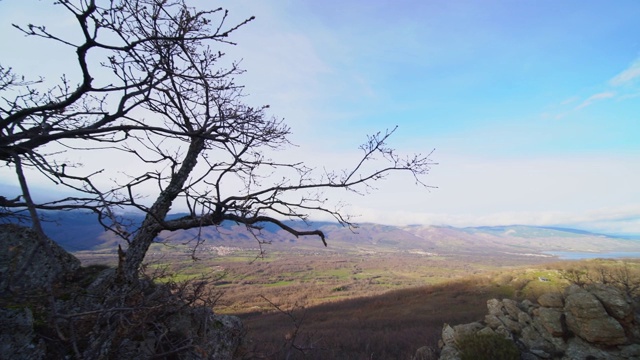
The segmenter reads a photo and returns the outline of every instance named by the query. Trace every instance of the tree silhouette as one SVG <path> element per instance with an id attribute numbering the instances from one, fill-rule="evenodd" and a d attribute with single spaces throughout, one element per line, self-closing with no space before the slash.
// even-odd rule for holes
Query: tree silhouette
<path id="1" fill-rule="evenodd" d="M 64 75 L 53 85 L 42 77 L 32 79 L 15 74 L 11 67 L 0 66 L 0 158 L 15 170 L 22 190 L 22 194 L 6 194 L 0 202 L 4 209 L 15 213 L 29 209 L 34 225 L 38 229 L 37 210 L 88 209 L 97 213 L 103 225 L 128 242 L 121 270 L 127 280 L 135 281 L 148 248 L 160 232 L 217 225 L 226 220 L 256 228 L 265 223 L 272 223 L 296 236 L 317 236 L 326 244 L 324 234 L 318 230 L 292 228 L 284 219 L 307 219 L 311 213 L 328 213 L 343 225 L 352 225 L 351 219 L 338 208 L 330 208 L 322 191 L 337 188 L 366 194 L 374 182 L 395 171 L 410 172 L 418 184 L 433 164 L 428 155 L 400 156 L 386 143 L 396 128 L 369 136 L 360 147 L 361 157 L 351 168 L 333 171 L 312 169 L 303 163 L 278 161 L 270 158 L 270 150 L 289 147 L 290 128 L 281 120 L 266 114 L 268 106 L 252 107 L 244 103 L 243 87 L 235 83 L 235 77 L 243 73 L 236 62 L 227 60 L 223 49 L 234 44 L 229 37 L 253 18 L 229 26 L 227 10 L 200 10 L 188 6 L 185 0 L 116 0 L 99 4 L 93 0 L 63 0 L 55 2 L 75 18 L 78 34 L 68 39 L 39 25 L 12 25 L 23 34 L 52 41 L 75 53 L 80 80 L 76 85 Z M 73 160 L 71 155 L 84 151 L 109 152 L 134 168 L 105 189 L 95 181 L 111 175 L 106 169 L 88 171 Z M 35 169 L 54 183 L 72 189 L 75 195 L 39 202 L 30 197 L 28 181 Z M 146 218 L 136 230 L 126 229 L 116 211 L 132 209 L 144 212 Z M 181 218 L 167 218 L 170 209 L 178 205 L 188 208 L 188 214 Z M 156 189 L 151 202 L 144 201 L 140 196 L 151 184 Z"/>

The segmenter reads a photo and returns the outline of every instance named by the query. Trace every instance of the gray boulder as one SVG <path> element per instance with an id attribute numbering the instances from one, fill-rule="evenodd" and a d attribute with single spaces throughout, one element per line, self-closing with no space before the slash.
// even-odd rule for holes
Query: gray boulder
<path id="1" fill-rule="evenodd" d="M 564 303 L 562 294 L 558 293 L 545 293 L 538 298 L 537 301 L 540 305 L 541 306 L 551 308 L 560 308 L 564 307 Z"/>
<path id="2" fill-rule="evenodd" d="M 617 345 L 624 344 L 627 340 L 624 329 L 621 324 L 608 314 L 600 300 L 593 294 L 585 290 L 578 291 L 574 290 L 566 297 L 565 306 L 565 312 L 567 324 L 570 330 L 577 335 L 588 342 L 597 344 L 608 345 Z"/>
<path id="3" fill-rule="evenodd" d="M 37 233 L 32 229 L 13 224 L 1 224 L 0 229 L 0 292 L 5 292 L 9 290 L 24 292 L 37 291 L 75 271 L 80 267 L 80 261 L 74 256 L 67 252 L 49 238 L 39 239 Z"/>
<path id="4" fill-rule="evenodd" d="M 548 308 L 542 307 L 536 310 L 536 320 L 537 324 L 554 337 L 561 337 L 565 331 L 562 323 L 563 313 L 561 309 L 553 308 Z"/>
<path id="5" fill-rule="evenodd" d="M 588 287 L 589 292 L 596 296 L 606 310 L 608 314 L 618 320 L 621 320 L 627 322 L 632 320 L 633 316 L 633 308 L 630 299 L 621 291 L 615 288 L 601 284 L 594 284 Z"/>
<path id="6" fill-rule="evenodd" d="M 0 309 L 0 323 L 3 325 L 0 328 L 0 359 L 13 359 L 17 360 L 21 359 L 36 360 L 43 359 L 45 355 L 44 345 L 42 341 L 37 340 L 33 327 L 33 318 L 31 310 L 27 308 L 17 309 Z"/>
<path id="7" fill-rule="evenodd" d="M 460 342 L 461 339 L 467 336 L 473 335 L 486 326 L 478 322 L 473 322 L 473 323 L 457 325 L 453 327 L 454 333 L 454 338 L 456 343 Z"/>
<path id="8" fill-rule="evenodd" d="M 438 352 L 434 349 L 428 346 L 425 346 L 418 349 L 415 354 L 412 358 L 412 360 L 437 360 L 438 358 Z"/>
<path id="9" fill-rule="evenodd" d="M 458 339 L 464 336 L 475 334 L 496 334 L 516 343 L 521 352 L 521 359 L 529 360 L 550 359 L 566 360 L 585 359 L 602 359 L 623 360 L 640 359 L 640 345 L 638 336 L 634 335 L 640 333 L 640 325 L 636 314 L 640 313 L 625 293 L 613 287 L 601 284 L 589 286 L 585 289 L 577 286 L 571 286 L 566 289 L 564 295 L 557 293 L 544 294 L 538 298 L 538 305 L 526 300 L 520 303 L 507 299 L 502 300 L 492 299 L 487 301 L 488 312 L 483 321 L 464 325 L 445 326 L 442 333 L 443 339 L 440 358 L 450 360 L 459 359 Z"/>

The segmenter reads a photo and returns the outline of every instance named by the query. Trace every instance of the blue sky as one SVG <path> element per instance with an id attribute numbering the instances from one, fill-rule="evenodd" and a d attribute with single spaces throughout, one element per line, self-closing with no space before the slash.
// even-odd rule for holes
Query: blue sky
<path id="1" fill-rule="evenodd" d="M 438 189 L 427 190 L 414 186 L 406 176 L 390 177 L 376 192 L 363 197 L 341 193 L 329 194 L 350 204 L 350 212 L 361 215 L 359 220 L 398 224 L 418 223 L 462 226 L 518 224 L 574 226 L 597 231 L 640 234 L 640 21 L 640 1 L 361 1 L 227 0 L 218 2 L 192 1 L 195 6 L 222 6 L 231 9 L 231 22 L 255 15 L 256 20 L 238 31 L 233 39 L 240 44 L 226 53 L 240 59 L 247 72 L 239 81 L 246 85 L 250 103 L 269 104 L 274 115 L 285 118 L 293 129 L 292 141 L 300 146 L 281 156 L 303 158 L 313 165 L 349 166 L 366 134 L 399 126 L 391 144 L 401 152 L 429 152 L 435 148 L 433 159 L 439 163 L 424 180 Z M 19 62 L 28 72 L 34 66 L 22 61 L 29 52 L 6 23 L 32 17 L 51 22 L 51 13 L 38 1 L 4 0 L 0 2 L 0 46 L 17 50 L 0 56 L 2 64 Z M 21 17 L 3 10 L 21 11 Z M 58 68 L 65 68 L 61 57 Z"/>
<path id="2" fill-rule="evenodd" d="M 517 223 L 577 226 L 594 230 L 640 233 L 640 73 L 640 4 L 636 1 L 391 1 L 328 1 L 316 2 L 284 1 L 234 2 L 236 13 L 257 15 L 256 21 L 241 31 L 238 50 L 248 71 L 248 90 L 292 124 L 298 144 L 316 154 L 345 154 L 367 133 L 399 125 L 394 144 L 399 150 L 425 152 L 435 149 L 434 159 L 440 163 L 425 180 L 439 189 L 425 191 L 411 186 L 406 177 L 392 178 L 373 195 L 350 199 L 355 212 L 372 221 L 408 223 L 446 223 L 460 226 Z M 326 135 L 320 143 L 317 139 L 318 128 Z"/>

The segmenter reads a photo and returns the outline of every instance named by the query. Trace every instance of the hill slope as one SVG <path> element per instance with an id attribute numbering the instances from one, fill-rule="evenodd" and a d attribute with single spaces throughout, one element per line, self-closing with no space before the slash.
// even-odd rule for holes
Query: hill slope
<path id="1" fill-rule="evenodd" d="M 467 253 L 540 254 L 547 251 L 604 252 L 639 252 L 640 241 L 586 232 L 581 230 L 516 225 L 509 226 L 454 228 L 455 227 L 414 225 L 408 226 L 395 226 L 367 223 L 361 224 L 355 229 L 345 228 L 336 223 L 320 222 L 305 224 L 301 222 L 287 222 L 291 226 L 297 228 L 317 228 L 326 233 L 329 251 L 381 252 L 392 252 Z M 245 227 L 227 221 L 221 225 L 198 229 L 162 233 L 159 240 L 188 245 L 198 239 L 208 245 L 255 248 L 259 239 L 270 244 L 273 249 L 325 249 L 318 237 L 296 237 L 269 223 L 260 230 L 248 231 Z M 49 236 L 70 251 L 108 249 L 114 249 L 119 239 L 102 228 L 97 222 L 95 215 L 83 213 L 62 213 L 47 214 L 48 221 L 44 223 L 45 230 Z M 127 219 L 132 225 L 132 230 L 142 221 L 142 216 L 131 215 Z"/>

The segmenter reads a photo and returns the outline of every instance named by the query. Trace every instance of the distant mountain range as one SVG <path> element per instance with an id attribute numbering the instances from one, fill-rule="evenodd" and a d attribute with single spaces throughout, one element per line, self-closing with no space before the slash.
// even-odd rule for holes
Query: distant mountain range
<path id="1" fill-rule="evenodd" d="M 589 252 L 640 252 L 640 239 L 631 239 L 593 233 L 575 229 L 516 225 L 457 228 L 444 226 L 428 226 L 422 225 L 394 226 L 368 223 L 360 224 L 357 229 L 350 229 L 331 222 L 314 222 L 308 224 L 290 221 L 288 225 L 298 229 L 315 228 L 322 230 L 327 236 L 328 248 L 335 251 L 408 252 L 447 253 L 480 253 L 539 254 L 550 251 Z M 243 226 L 228 222 L 218 226 L 207 227 L 200 231 L 196 229 L 162 233 L 158 239 L 184 245 L 199 236 L 205 244 L 246 248 L 255 248 L 257 244 L 256 236 L 262 241 L 270 242 L 273 249 L 315 249 L 324 248 L 320 239 L 314 236 L 297 238 L 272 224 L 267 224 L 259 231 L 250 232 Z M 47 235 L 69 251 L 115 249 L 119 239 L 101 227 L 93 214 L 76 212 L 57 212 L 47 214 L 44 226 Z M 127 216 L 133 227 L 142 222 L 142 215 Z"/>

